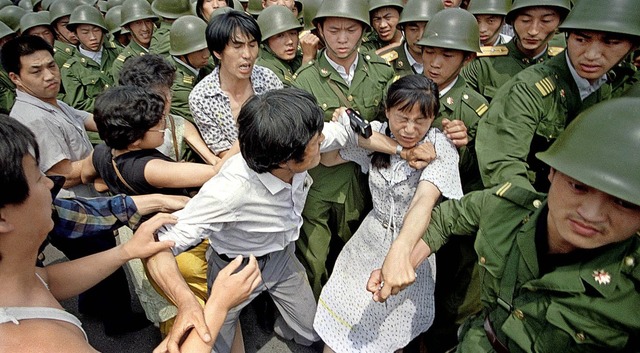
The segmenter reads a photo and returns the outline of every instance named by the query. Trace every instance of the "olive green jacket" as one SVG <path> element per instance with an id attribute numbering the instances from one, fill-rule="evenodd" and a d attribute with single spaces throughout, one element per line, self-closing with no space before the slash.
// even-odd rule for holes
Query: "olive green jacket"
<path id="1" fill-rule="evenodd" d="M 110 68 L 120 53 L 121 48 L 112 42 L 105 42 L 103 45 L 101 63 L 99 64 L 84 55 L 78 50 L 61 68 L 61 78 L 65 91 L 64 102 L 77 109 L 84 110 L 89 112 L 93 111 L 95 99 L 101 93 L 108 88 L 113 86 L 114 82 L 109 73 Z"/>
<path id="2" fill-rule="evenodd" d="M 566 55 L 559 55 L 543 63 L 522 71 L 500 88 L 483 119 L 479 122 L 476 137 L 476 151 L 483 183 L 487 187 L 494 186 L 508 180 L 518 185 L 533 190 L 548 191 L 547 175 L 549 170 L 547 166 L 535 158 L 535 153 L 546 150 L 578 113 L 596 103 L 611 97 L 611 87 L 607 82 L 581 102 L 579 91 L 567 64 Z"/>
<path id="3" fill-rule="evenodd" d="M 282 82 L 285 87 L 292 86 L 294 73 L 299 69 L 302 63 L 302 59 L 301 55 L 296 55 L 296 58 L 290 62 L 286 62 L 275 56 L 272 52 L 261 45 L 259 56 L 256 62 L 256 65 L 262 66 L 267 68 L 274 72 Z"/>
<path id="4" fill-rule="evenodd" d="M 494 97 L 498 89 L 518 73 L 523 70 L 535 64 L 544 62 L 548 60 L 552 57 L 548 51 L 538 58 L 534 60 L 524 55 L 517 47 L 515 41 L 518 39 L 514 39 L 503 46 L 492 47 L 487 53 L 480 54 L 480 56 L 464 67 L 461 73 L 469 85 L 477 92 L 481 94 L 490 102 Z"/>
<path id="5" fill-rule="evenodd" d="M 458 200 L 445 201 L 433 211 L 431 221 L 423 239 L 435 252 L 451 235 L 474 236 L 482 285 L 481 300 L 499 340 L 513 353 L 526 352 L 639 352 L 640 318 L 636 311 L 640 308 L 640 237 L 636 235 L 625 241 L 608 245 L 597 250 L 574 255 L 575 260 L 559 263 L 554 267 L 548 263 L 546 254 L 541 254 L 536 243 L 536 232 L 541 232 L 538 237 L 546 237 L 546 229 L 536 229 L 546 226 L 546 196 L 507 183 L 492 189 L 471 193 Z M 483 329 L 484 314 L 467 321 L 462 329 L 458 352 L 494 352 Z M 541 265 L 550 269 L 541 272 Z"/>
<path id="6" fill-rule="evenodd" d="M 111 75 L 116 85 L 118 84 L 118 77 L 124 63 L 128 58 L 136 56 L 140 56 L 148 54 L 148 51 L 132 39 L 129 44 L 124 48 L 113 63 L 111 70 Z"/>
<path id="7" fill-rule="evenodd" d="M 4 69 L 5 68 L 0 68 L 0 113 L 9 114 L 12 108 L 15 101 L 16 95 L 15 90 L 15 86 Z"/>
<path id="8" fill-rule="evenodd" d="M 61 41 L 55 40 L 54 45 L 54 59 L 60 69 L 77 51 L 77 48 L 71 44 L 65 43 Z"/>
<path id="9" fill-rule="evenodd" d="M 194 123 L 193 117 L 188 102 L 188 97 L 194 87 L 197 83 L 197 78 L 191 70 L 171 56 L 171 62 L 176 68 L 176 75 L 171 89 L 173 95 L 171 105 L 171 114 L 183 117 L 193 123 Z"/>
<path id="10" fill-rule="evenodd" d="M 154 30 L 151 41 L 150 46 L 150 52 L 152 53 L 161 55 L 167 57 L 169 56 L 170 46 L 170 30 L 172 23 L 165 21 L 161 21 L 159 27 Z"/>
<path id="11" fill-rule="evenodd" d="M 389 63 L 393 67 L 394 71 L 397 76 L 402 77 L 413 74 L 417 74 L 411 65 L 406 52 L 405 47 L 405 41 L 400 45 L 395 47 L 381 52 L 379 56 Z"/>

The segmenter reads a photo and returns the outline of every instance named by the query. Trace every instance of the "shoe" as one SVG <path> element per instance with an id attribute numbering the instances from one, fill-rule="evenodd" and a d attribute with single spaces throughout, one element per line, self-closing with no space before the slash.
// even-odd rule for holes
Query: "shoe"
<path id="1" fill-rule="evenodd" d="M 152 324 L 146 317 L 145 313 L 133 313 L 133 312 L 121 317 L 105 319 L 103 322 L 104 326 L 104 331 L 105 335 L 110 336 L 117 336 L 129 333 L 138 331 Z"/>
<path id="2" fill-rule="evenodd" d="M 273 331 L 275 320 L 276 308 L 271 297 L 267 292 L 263 292 L 251 302 L 251 304 L 256 314 L 257 320 L 258 325 L 263 332 L 267 334 L 273 333 Z"/>

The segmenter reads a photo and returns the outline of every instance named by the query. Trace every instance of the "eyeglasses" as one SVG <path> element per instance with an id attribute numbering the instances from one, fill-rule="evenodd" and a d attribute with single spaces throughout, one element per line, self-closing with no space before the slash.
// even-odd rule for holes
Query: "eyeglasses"
<path id="1" fill-rule="evenodd" d="M 150 129 L 146 131 L 151 132 L 155 132 L 162 133 L 164 135 L 166 131 L 166 129 Z"/>

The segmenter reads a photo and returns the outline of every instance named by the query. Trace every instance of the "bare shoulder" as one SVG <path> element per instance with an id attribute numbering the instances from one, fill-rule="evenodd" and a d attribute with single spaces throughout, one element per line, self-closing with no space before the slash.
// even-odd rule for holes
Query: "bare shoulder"
<path id="1" fill-rule="evenodd" d="M 0 342 L 0 352 L 10 352 L 14 353 L 27 352 L 64 352 L 68 353 L 83 352 L 97 352 L 85 339 L 81 331 L 74 325 L 64 322 L 54 320 L 40 319 L 34 319 L 30 320 L 22 320 L 18 326 L 11 322 L 0 324 L 0 337 L 4 337 Z"/>

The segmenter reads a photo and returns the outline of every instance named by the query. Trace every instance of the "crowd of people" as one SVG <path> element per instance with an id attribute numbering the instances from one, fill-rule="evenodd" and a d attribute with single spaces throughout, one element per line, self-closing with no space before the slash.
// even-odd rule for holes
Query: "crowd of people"
<path id="1" fill-rule="evenodd" d="M 0 327 L 0 352 L 40 351 L 93 352 L 79 319 L 63 310 L 60 300 L 79 295 L 78 312 L 100 318 L 109 337 L 138 331 L 159 315 L 133 312 L 124 263 L 140 258 L 152 287 L 178 310 L 157 323 L 164 338 L 155 352 L 245 352 L 239 313 L 250 304 L 257 311 L 259 327 L 281 338 L 328 352 L 640 352 L 640 319 L 634 313 L 640 306 L 640 161 L 631 152 L 640 145 L 640 9 L 633 0 L 105 0 L 0 0 Z M 43 250 L 49 243 L 63 252 L 70 261 L 44 266 Z M 120 227 L 136 231 L 129 241 L 115 242 Z"/>

